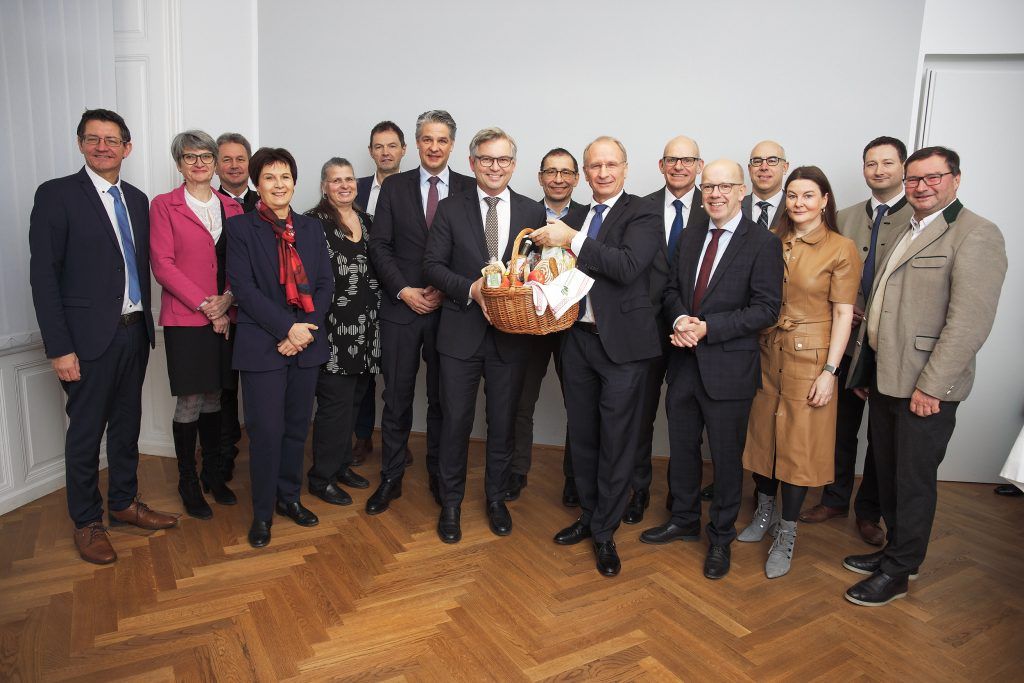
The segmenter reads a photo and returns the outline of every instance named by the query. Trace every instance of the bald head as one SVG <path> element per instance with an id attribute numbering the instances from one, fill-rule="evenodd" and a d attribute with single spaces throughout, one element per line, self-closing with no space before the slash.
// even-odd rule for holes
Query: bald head
<path id="1" fill-rule="evenodd" d="M 717 227 L 723 227 L 740 213 L 740 203 L 746 192 L 742 167 L 737 162 L 727 159 L 720 159 L 708 164 L 703 170 L 701 187 L 703 206 L 711 219 Z"/>
<path id="2" fill-rule="evenodd" d="M 659 161 L 659 169 L 664 176 L 667 190 L 675 197 L 679 198 L 691 191 L 698 177 L 702 172 L 704 163 L 700 158 L 700 152 L 696 141 L 686 136 L 678 136 L 668 141 L 665 146 L 663 156 Z"/>
<path id="3" fill-rule="evenodd" d="M 764 200 L 773 197 L 781 190 L 784 179 L 789 167 L 783 147 L 775 141 L 767 140 L 758 143 L 752 150 L 748 167 L 754 195 L 759 199 Z"/>

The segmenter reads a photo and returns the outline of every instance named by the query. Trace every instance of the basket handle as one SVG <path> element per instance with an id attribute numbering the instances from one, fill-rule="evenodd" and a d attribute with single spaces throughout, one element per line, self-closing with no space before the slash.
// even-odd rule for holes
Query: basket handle
<path id="1" fill-rule="evenodd" d="M 519 247 L 523 238 L 531 234 L 535 230 L 531 228 L 524 228 L 519 232 L 514 241 L 512 249 L 512 260 L 514 261 L 518 253 Z"/>

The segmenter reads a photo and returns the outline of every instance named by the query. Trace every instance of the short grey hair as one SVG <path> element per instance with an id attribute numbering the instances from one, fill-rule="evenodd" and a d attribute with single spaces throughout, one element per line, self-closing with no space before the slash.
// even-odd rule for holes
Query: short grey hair
<path id="1" fill-rule="evenodd" d="M 345 167 L 354 168 L 350 162 L 347 159 L 339 157 L 332 157 L 323 164 L 321 171 L 321 183 L 326 182 L 328 170 L 335 167 Z"/>
<path id="2" fill-rule="evenodd" d="M 173 139 L 171 145 L 171 151 L 172 157 L 175 163 L 180 163 L 182 159 L 185 149 L 192 149 L 208 151 L 216 158 L 218 155 L 218 145 L 210 135 L 201 130 L 193 129 L 177 134 Z"/>
<path id="3" fill-rule="evenodd" d="M 247 156 L 251 158 L 252 154 L 251 146 L 249 142 L 242 134 L 233 132 L 225 132 L 218 137 L 216 141 L 218 148 L 222 145 L 228 143 L 233 143 L 242 145 L 245 148 Z"/>
<path id="4" fill-rule="evenodd" d="M 604 135 L 596 138 L 585 147 L 583 155 L 584 163 L 586 163 L 586 159 L 590 148 L 595 144 L 599 142 L 610 142 L 615 144 L 619 149 L 621 151 L 624 163 L 628 163 L 627 152 L 622 142 L 616 138 L 611 136 Z"/>
<path id="5" fill-rule="evenodd" d="M 470 143 L 470 156 L 476 159 L 478 149 L 480 145 L 486 142 L 503 139 L 508 141 L 511 147 L 513 160 L 517 156 L 517 146 L 513 138 L 498 127 L 488 127 L 481 130 L 475 134 Z"/>
<path id="6" fill-rule="evenodd" d="M 415 136 L 418 141 L 421 133 L 422 125 L 430 123 L 439 123 L 448 126 L 450 137 L 454 140 L 456 136 L 456 122 L 448 112 L 444 110 L 429 110 L 424 112 L 417 118 L 415 132 Z"/>

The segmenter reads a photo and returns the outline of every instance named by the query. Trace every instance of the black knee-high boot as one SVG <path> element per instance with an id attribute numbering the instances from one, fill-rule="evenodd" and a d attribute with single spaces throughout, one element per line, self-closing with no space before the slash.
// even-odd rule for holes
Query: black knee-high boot
<path id="1" fill-rule="evenodd" d="M 172 427 L 179 477 L 178 491 L 186 511 L 187 515 L 200 519 L 210 519 L 212 515 L 212 510 L 203 497 L 196 471 L 196 452 L 197 422 L 185 423 L 174 421 Z"/>
<path id="2" fill-rule="evenodd" d="M 202 471 L 201 478 L 203 490 L 211 493 L 218 504 L 227 505 L 233 505 L 237 503 L 237 496 L 225 485 L 226 473 L 226 464 L 223 451 L 221 447 L 221 411 L 206 413 L 201 413 L 198 420 L 198 431 L 202 454 Z"/>

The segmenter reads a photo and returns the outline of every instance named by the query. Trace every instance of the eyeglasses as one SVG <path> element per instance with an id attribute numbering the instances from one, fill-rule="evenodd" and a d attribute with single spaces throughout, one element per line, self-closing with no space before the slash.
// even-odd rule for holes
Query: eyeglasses
<path id="1" fill-rule="evenodd" d="M 750 166 L 755 167 L 761 166 L 762 164 L 766 164 L 769 166 L 776 166 L 781 162 L 785 162 L 787 159 L 777 156 L 772 156 L 768 157 L 752 157 L 749 161 Z"/>
<path id="2" fill-rule="evenodd" d="M 666 166 L 674 166 L 680 163 L 685 167 L 690 167 L 694 166 L 696 162 L 701 159 L 698 157 L 681 157 L 665 156 L 662 160 Z"/>
<path id="3" fill-rule="evenodd" d="M 540 172 L 543 177 L 550 180 L 560 176 L 570 180 L 579 174 L 575 171 L 566 169 L 559 169 L 547 168 L 549 169 L 544 169 Z"/>
<path id="4" fill-rule="evenodd" d="M 109 148 L 118 148 L 125 144 L 122 139 L 114 137 L 102 137 L 90 134 L 81 136 L 80 140 L 84 145 L 92 147 L 99 145 L 102 140 Z"/>
<path id="5" fill-rule="evenodd" d="M 600 173 L 603 169 L 613 174 L 626 165 L 624 163 L 616 162 L 609 162 L 605 163 L 596 163 L 588 165 L 585 168 L 591 173 Z"/>
<path id="6" fill-rule="evenodd" d="M 914 176 L 906 177 L 903 182 L 906 188 L 911 189 L 916 188 L 920 183 L 923 180 L 927 186 L 935 186 L 939 185 L 945 175 L 952 175 L 952 172 L 945 172 L 943 173 L 928 174 L 924 176 Z"/>
<path id="7" fill-rule="evenodd" d="M 189 153 L 184 153 L 182 156 L 182 161 L 187 165 L 195 165 L 199 160 L 205 165 L 212 164 L 215 158 L 215 155 L 208 152 L 199 154 Z"/>
<path id="8" fill-rule="evenodd" d="M 741 183 L 721 183 L 713 184 L 708 183 L 699 185 L 702 195 L 709 195 L 713 193 L 716 188 L 717 188 L 721 195 L 728 195 L 734 187 L 741 185 Z"/>
<path id="9" fill-rule="evenodd" d="M 510 167 L 514 160 L 514 157 L 505 156 L 499 157 L 481 156 L 477 156 L 476 159 L 481 166 L 485 168 L 491 168 L 496 162 L 499 167 L 504 169 Z"/>

